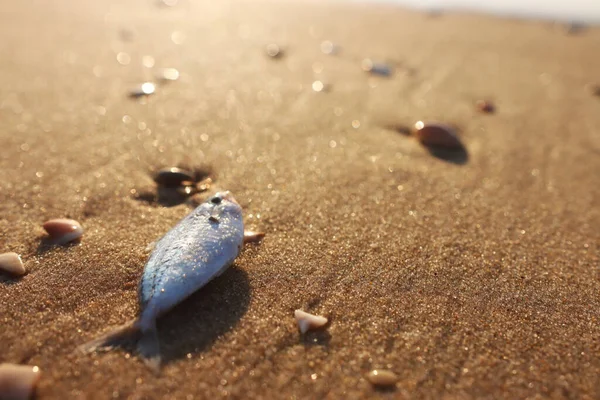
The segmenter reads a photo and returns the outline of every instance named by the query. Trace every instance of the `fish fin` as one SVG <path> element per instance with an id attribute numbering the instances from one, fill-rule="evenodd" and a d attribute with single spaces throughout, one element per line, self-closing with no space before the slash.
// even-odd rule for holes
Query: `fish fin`
<path id="1" fill-rule="evenodd" d="M 156 327 L 154 324 L 151 328 L 143 332 L 142 336 L 137 345 L 137 350 L 146 365 L 156 374 L 160 373 L 160 367 L 161 361 L 159 340 Z"/>
<path id="2" fill-rule="evenodd" d="M 133 320 L 120 326 L 97 338 L 82 345 L 78 346 L 77 350 L 83 353 L 90 353 L 99 350 L 110 350 L 115 346 L 128 339 L 135 337 L 140 332 L 138 325 L 137 320 Z"/>

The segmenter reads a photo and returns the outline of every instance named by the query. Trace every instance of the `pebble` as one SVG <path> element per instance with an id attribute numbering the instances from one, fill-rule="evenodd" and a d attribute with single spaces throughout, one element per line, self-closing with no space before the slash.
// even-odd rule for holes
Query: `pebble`
<path id="1" fill-rule="evenodd" d="M 387 370 L 381 370 L 375 369 L 370 371 L 367 377 L 370 383 L 376 386 L 393 386 L 398 382 L 398 378 L 396 374 L 391 371 Z"/>
<path id="2" fill-rule="evenodd" d="M 302 334 L 306 333 L 309 330 L 317 329 L 322 327 L 328 323 L 328 319 L 322 316 L 317 316 L 303 311 L 298 309 L 299 310 L 295 310 L 294 315 L 298 324 L 298 326 Z"/>
<path id="3" fill-rule="evenodd" d="M 334 43 L 328 40 L 321 42 L 320 48 L 322 52 L 323 53 L 329 55 L 333 55 L 337 53 L 339 49 Z"/>
<path id="4" fill-rule="evenodd" d="M 196 187 L 197 191 L 202 192 L 208 190 L 211 186 L 213 182 L 211 178 L 209 177 L 207 177 L 196 184 Z"/>
<path id="5" fill-rule="evenodd" d="M 324 92 L 328 91 L 329 87 L 330 86 L 326 84 L 319 80 L 312 82 L 312 87 L 313 91 L 318 92 Z"/>
<path id="6" fill-rule="evenodd" d="M 159 185 L 167 187 L 174 187 L 185 186 L 184 182 L 189 182 L 193 184 L 194 180 L 194 175 L 192 172 L 176 167 L 169 168 L 164 168 L 158 171 L 154 176 L 154 181 Z"/>
<path id="7" fill-rule="evenodd" d="M 417 139 L 425 146 L 435 146 L 458 149 L 463 147 L 455 131 L 452 127 L 443 124 L 435 123 L 426 123 L 422 121 L 418 121 L 414 126 L 414 133 Z"/>
<path id="8" fill-rule="evenodd" d="M 135 98 L 143 96 L 147 96 L 155 93 L 156 87 L 154 83 L 150 82 L 145 82 L 130 91 L 129 96 Z"/>
<path id="9" fill-rule="evenodd" d="M 389 65 L 381 63 L 374 63 L 371 59 L 367 58 L 362 61 L 361 66 L 364 71 L 375 75 L 386 76 L 390 76 L 392 73 L 392 69 Z"/>
<path id="10" fill-rule="evenodd" d="M 179 79 L 180 74 L 178 70 L 174 68 L 161 68 L 157 73 L 157 78 L 164 81 L 175 81 Z"/>
<path id="11" fill-rule="evenodd" d="M 495 106 L 491 102 L 484 100 L 478 100 L 476 104 L 477 107 L 481 112 L 486 113 L 493 113 L 495 110 Z"/>
<path id="12" fill-rule="evenodd" d="M 29 399 L 33 394 L 35 390 L 35 387 L 40 377 L 40 369 L 36 366 L 30 366 L 4 363 L 0 365 L 0 399 L 24 400 Z"/>
<path id="13" fill-rule="evenodd" d="M 266 52 L 269 57 L 274 58 L 278 58 L 282 56 L 283 52 L 277 44 L 271 43 L 266 46 Z"/>
<path id="14" fill-rule="evenodd" d="M 20 276 L 24 275 L 26 271 L 19 255 L 13 252 L 6 253 L 0 254 L 0 269 L 8 273 L 13 275 Z"/>
<path id="15" fill-rule="evenodd" d="M 51 219 L 43 224 L 43 227 L 55 244 L 63 245 L 81 238 L 84 232 L 82 227 L 79 222 L 71 219 Z"/>
<path id="16" fill-rule="evenodd" d="M 244 231 L 244 243 L 257 243 L 261 241 L 265 236 L 264 232 L 263 232 Z"/>

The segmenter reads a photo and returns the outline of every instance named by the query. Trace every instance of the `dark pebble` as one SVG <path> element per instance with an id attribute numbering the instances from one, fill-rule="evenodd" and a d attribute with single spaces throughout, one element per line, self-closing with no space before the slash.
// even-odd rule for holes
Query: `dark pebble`
<path id="1" fill-rule="evenodd" d="M 434 146 L 459 149 L 463 147 L 454 129 L 449 126 L 437 123 L 425 123 L 419 120 L 415 125 L 415 136 L 424 146 Z"/>
<path id="2" fill-rule="evenodd" d="M 193 173 L 183 169 L 175 167 L 170 168 L 165 168 L 158 171 L 154 176 L 154 180 L 158 185 L 166 187 L 174 187 L 185 186 L 185 182 L 194 182 L 194 175 Z"/>
<path id="3" fill-rule="evenodd" d="M 495 111 L 495 107 L 491 102 L 484 100 L 478 100 L 476 104 L 478 110 L 484 113 L 492 113 Z"/>

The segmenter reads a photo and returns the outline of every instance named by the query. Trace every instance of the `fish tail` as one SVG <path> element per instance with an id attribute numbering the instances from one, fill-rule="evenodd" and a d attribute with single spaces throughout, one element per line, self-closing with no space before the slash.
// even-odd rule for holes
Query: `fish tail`
<path id="1" fill-rule="evenodd" d="M 137 349 L 138 353 L 142 358 L 145 364 L 157 375 L 160 371 L 161 359 L 160 352 L 160 348 L 156 326 L 154 323 L 150 329 L 143 331 L 141 339 L 137 342 Z"/>
<path id="2" fill-rule="evenodd" d="M 137 319 L 120 326 L 105 334 L 97 338 L 78 347 L 79 352 L 90 353 L 99 350 L 109 350 L 122 342 L 135 337 L 139 334 L 140 330 Z"/>

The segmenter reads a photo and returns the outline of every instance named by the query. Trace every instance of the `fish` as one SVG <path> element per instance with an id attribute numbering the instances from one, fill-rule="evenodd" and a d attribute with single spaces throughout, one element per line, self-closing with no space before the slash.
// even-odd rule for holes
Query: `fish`
<path id="1" fill-rule="evenodd" d="M 101 349 L 112 348 L 115 344 L 127 339 L 137 338 L 137 352 L 148 366 L 155 372 L 160 372 L 161 357 L 156 325 L 156 320 L 192 294 L 223 273 L 234 261 L 239 254 L 245 241 L 242 209 L 229 191 L 217 193 L 192 211 L 157 241 L 144 269 L 138 288 L 139 313 L 138 317 L 106 334 L 79 347 L 82 352 L 87 353 Z"/>

